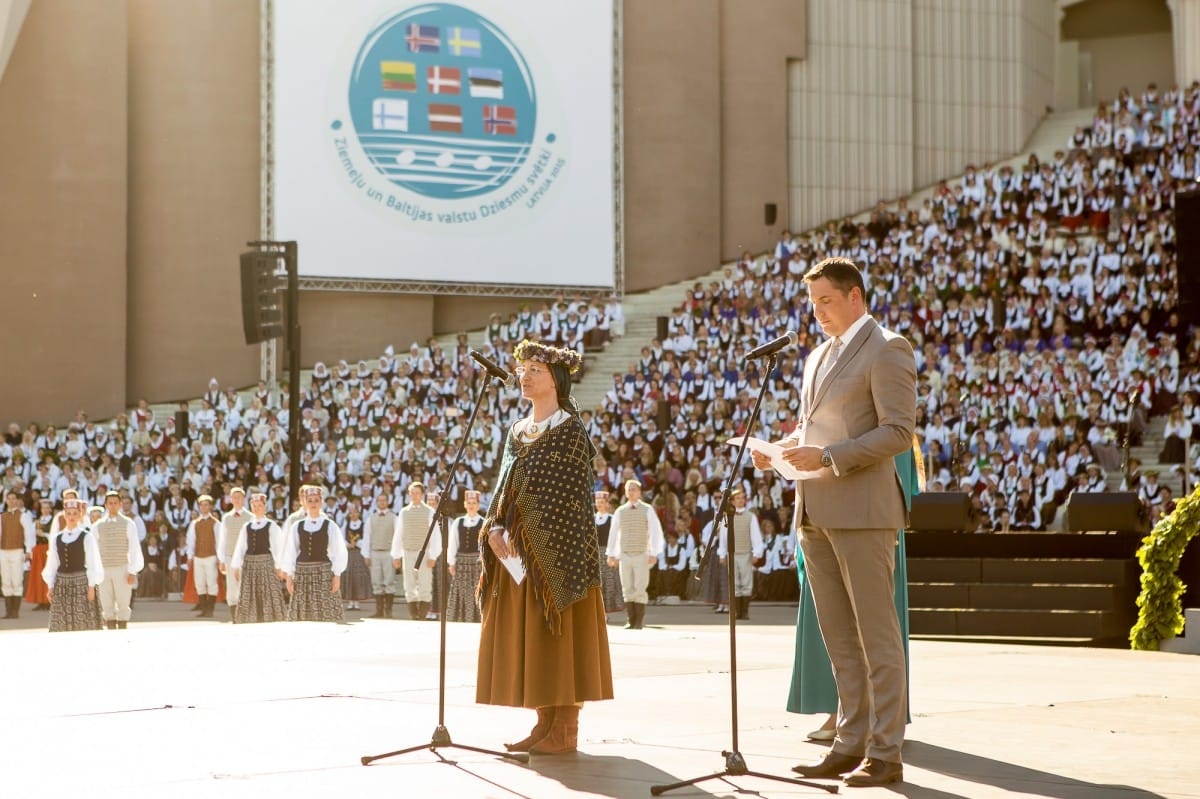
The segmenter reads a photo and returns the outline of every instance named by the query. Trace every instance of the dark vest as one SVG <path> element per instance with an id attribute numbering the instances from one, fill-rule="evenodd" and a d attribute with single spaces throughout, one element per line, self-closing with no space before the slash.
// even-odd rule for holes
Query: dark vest
<path id="1" fill-rule="evenodd" d="M 604 522 L 598 522 L 596 525 L 597 537 L 600 548 L 602 549 L 606 548 L 608 542 L 612 519 L 612 515 L 608 515 Z"/>
<path id="2" fill-rule="evenodd" d="M 304 529 L 304 520 L 298 521 L 299 547 L 298 563 L 330 563 L 328 555 L 329 531 L 329 521 L 326 517 L 316 532 L 309 532 Z"/>
<path id="3" fill-rule="evenodd" d="M 251 522 L 245 529 L 247 541 L 246 556 L 270 554 L 270 522 L 265 520 L 260 527 L 255 528 L 256 522 Z"/>
<path id="4" fill-rule="evenodd" d="M 359 542 L 363 536 L 364 523 L 361 518 L 357 521 L 347 521 L 345 527 L 345 534 L 348 548 L 357 548 Z"/>
<path id="5" fill-rule="evenodd" d="M 478 517 L 473 524 L 468 524 L 465 516 L 460 519 L 458 528 L 459 532 L 457 555 L 477 555 L 479 551 L 479 540 L 478 533 L 483 522 L 483 517 Z"/>
<path id="6" fill-rule="evenodd" d="M 86 553 L 84 547 L 84 537 L 88 534 L 84 532 L 71 543 L 65 543 L 60 535 L 56 539 L 59 561 L 58 574 L 70 574 L 84 572 L 86 568 Z"/>
<path id="7" fill-rule="evenodd" d="M 22 524 L 22 511 L 5 511 L 0 517 L 0 549 L 23 550 L 25 546 L 24 537 L 24 528 Z"/>
<path id="8" fill-rule="evenodd" d="M 199 558 L 212 557 L 216 556 L 216 540 L 215 535 L 216 519 L 211 516 L 205 518 L 197 519 L 194 525 L 194 557 Z"/>

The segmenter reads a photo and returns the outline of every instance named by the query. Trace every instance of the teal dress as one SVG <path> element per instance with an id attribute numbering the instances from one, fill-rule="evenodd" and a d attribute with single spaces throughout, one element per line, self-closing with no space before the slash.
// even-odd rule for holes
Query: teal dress
<path id="1" fill-rule="evenodd" d="M 787 706 L 789 712 L 806 714 L 833 713 L 837 711 L 838 701 L 837 690 L 830 662 L 820 631 L 811 589 L 807 581 L 802 555 L 798 546 L 796 556 L 800 590 L 800 597 L 796 631 L 795 657 Z M 904 531 L 899 530 L 895 563 L 895 599 L 904 646 L 907 678 L 909 629 L 908 620 L 908 593 Z M 918 473 L 914 453 L 910 450 L 895 456 L 896 467 L 905 490 L 906 505 L 911 506 L 911 497 L 918 492 Z"/>

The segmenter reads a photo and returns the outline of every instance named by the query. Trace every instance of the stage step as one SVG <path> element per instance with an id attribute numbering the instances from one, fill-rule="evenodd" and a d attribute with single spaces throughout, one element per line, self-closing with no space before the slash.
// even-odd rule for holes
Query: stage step
<path id="1" fill-rule="evenodd" d="M 1192 654 L 1200 654 L 1200 608 L 1188 608 L 1184 610 L 1185 622 L 1185 627 L 1182 635 L 1162 642 L 1160 647 L 1162 651 L 1175 653 Z"/>
<path id="2" fill-rule="evenodd" d="M 1132 623 L 1128 613 L 1100 610 L 1006 609 L 957 608 L 953 609 L 910 608 L 910 634 L 914 636 L 945 638 L 959 637 L 1020 638 L 1026 639 L 1047 638 L 1069 638 L 1092 644 L 1108 644 L 1116 646 L 1126 640 Z"/>
<path id="3" fill-rule="evenodd" d="M 1126 646 L 1129 630 L 1136 620 L 1137 563 L 1131 558 L 908 557 L 910 633 L 917 636 L 961 638 L 1068 639 L 1091 644 Z"/>
<path id="4" fill-rule="evenodd" d="M 1137 581 L 1137 564 L 1132 558 L 1115 559 L 1103 558 L 938 558 L 910 556 L 907 563 L 909 583 L 935 582 L 974 583 L 1018 583 L 1099 584 L 1124 585 Z"/>
<path id="5" fill-rule="evenodd" d="M 909 607 L 932 609 L 961 608 L 975 609 L 1034 610 L 1045 609 L 1089 611 L 1098 610 L 1118 610 L 1116 603 L 1119 593 L 1112 584 L 945 583 L 909 583 Z"/>

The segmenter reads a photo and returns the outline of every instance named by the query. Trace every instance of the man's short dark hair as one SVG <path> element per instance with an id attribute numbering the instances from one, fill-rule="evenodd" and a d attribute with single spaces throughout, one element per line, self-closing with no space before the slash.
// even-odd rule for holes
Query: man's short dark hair
<path id="1" fill-rule="evenodd" d="M 858 266 L 853 260 L 842 257 L 831 257 L 823 260 L 814 265 L 804 274 L 803 279 L 806 284 L 810 284 L 819 279 L 826 278 L 840 292 L 847 295 L 853 288 L 858 288 L 865 304 L 866 300 L 866 289 L 862 275 Z"/>

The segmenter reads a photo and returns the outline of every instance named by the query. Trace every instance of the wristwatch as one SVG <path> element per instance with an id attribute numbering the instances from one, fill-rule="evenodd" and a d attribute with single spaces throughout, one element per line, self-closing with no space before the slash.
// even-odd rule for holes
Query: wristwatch
<path id="1" fill-rule="evenodd" d="M 830 468 L 833 466 L 833 462 L 830 449 L 827 447 L 822 449 L 820 460 L 822 467 Z"/>

